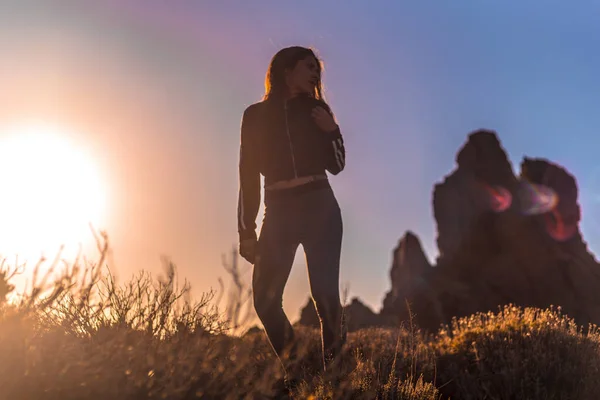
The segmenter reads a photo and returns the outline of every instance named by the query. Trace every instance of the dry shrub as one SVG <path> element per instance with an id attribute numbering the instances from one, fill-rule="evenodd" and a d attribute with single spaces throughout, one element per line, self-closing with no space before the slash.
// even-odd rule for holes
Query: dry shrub
<path id="1" fill-rule="evenodd" d="M 439 383 L 444 385 L 442 391 L 456 399 L 527 399 L 531 400 L 572 399 L 600 399 L 600 384 L 597 379 L 600 366 L 600 336 L 595 326 L 590 326 L 585 333 L 573 320 L 561 314 L 560 308 L 551 307 L 545 310 L 530 308 L 523 309 L 510 305 L 495 313 L 479 313 L 467 318 L 455 319 L 450 326 L 442 330 L 432 344 L 438 355 Z"/>
<path id="2" fill-rule="evenodd" d="M 235 257 L 225 266 L 233 281 L 225 312 L 219 312 L 214 292 L 202 295 L 199 300 L 191 300 L 189 282 L 178 283 L 175 265 L 165 259 L 165 275 L 157 278 L 142 272 L 123 284 L 118 284 L 105 265 L 107 242 L 105 237 L 97 263 L 78 261 L 55 273 L 61 262 L 55 261 L 48 273 L 36 278 L 26 294 L 6 302 L 13 289 L 9 281 L 16 273 L 0 263 L 0 385 L 2 398 L 11 399 L 255 399 L 286 398 L 281 383 L 283 375 L 278 361 L 260 328 L 239 336 L 251 313 L 250 296 Z M 389 399 L 412 400 L 464 399 L 600 399 L 600 384 L 596 383 L 600 365 L 599 336 L 595 326 L 583 331 L 557 309 L 540 310 L 529 308 L 506 307 L 498 313 L 479 314 L 457 320 L 434 336 L 424 336 L 409 320 L 407 326 L 365 329 L 348 335 L 348 341 L 334 368 L 325 373 L 320 370 L 321 363 L 319 331 L 309 328 L 298 327 L 299 358 L 292 369 L 298 385 L 294 391 L 294 398 L 331 399 Z"/>

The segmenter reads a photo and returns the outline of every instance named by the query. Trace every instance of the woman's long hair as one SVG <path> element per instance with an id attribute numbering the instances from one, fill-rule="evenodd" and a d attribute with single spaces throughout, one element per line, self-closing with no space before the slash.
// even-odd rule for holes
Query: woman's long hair
<path id="1" fill-rule="evenodd" d="M 318 82 L 315 86 L 313 97 L 320 100 L 324 100 L 323 93 L 321 74 L 323 67 L 321 60 L 316 55 L 312 49 L 299 46 L 292 46 L 280 50 L 272 57 L 265 79 L 265 93 L 262 100 L 279 99 L 283 99 L 285 95 L 287 88 L 285 77 L 285 71 L 288 69 L 293 69 L 299 61 L 309 56 L 311 56 L 315 58 L 319 72 Z"/>

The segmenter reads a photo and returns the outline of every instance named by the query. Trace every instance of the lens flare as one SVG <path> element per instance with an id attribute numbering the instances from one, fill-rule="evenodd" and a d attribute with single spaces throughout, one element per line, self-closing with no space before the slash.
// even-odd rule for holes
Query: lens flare
<path id="1" fill-rule="evenodd" d="M 558 196 L 554 190 L 548 186 L 526 182 L 521 182 L 519 186 L 517 195 L 519 202 L 519 208 L 522 213 L 526 215 L 537 215 L 544 214 L 553 210 L 558 203 Z"/>
<path id="2" fill-rule="evenodd" d="M 493 186 L 483 183 L 481 184 L 488 196 L 490 207 L 493 211 L 499 213 L 505 211 L 510 208 L 515 199 L 517 211 L 528 216 L 541 215 L 543 219 L 547 233 L 556 241 L 566 241 L 573 237 L 577 232 L 577 224 L 565 223 L 563 216 L 556 208 L 559 202 L 559 195 L 551 188 L 544 185 L 525 182 L 520 182 L 513 200 L 510 190 L 500 185 Z"/>
<path id="3" fill-rule="evenodd" d="M 507 210 L 511 206 L 512 202 L 512 196 L 509 190 L 501 186 L 486 186 L 485 187 L 488 194 L 489 194 L 490 206 L 494 212 L 502 212 Z"/>
<path id="4" fill-rule="evenodd" d="M 554 211 L 545 215 L 545 221 L 546 229 L 548 233 L 554 240 L 559 241 L 567 241 L 575 235 L 577 231 L 577 224 L 565 224 L 563 219 L 561 215 L 557 210 L 552 210 Z"/>

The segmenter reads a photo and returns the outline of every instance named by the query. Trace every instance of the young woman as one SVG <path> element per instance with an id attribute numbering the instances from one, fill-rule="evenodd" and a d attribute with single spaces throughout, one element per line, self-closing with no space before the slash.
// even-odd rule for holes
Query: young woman
<path id="1" fill-rule="evenodd" d="M 342 234 L 342 221 L 340 208 L 329 183 L 326 171 L 336 176 L 345 168 L 345 148 L 340 129 L 322 95 L 321 62 L 311 49 L 295 46 L 282 49 L 272 59 L 265 78 L 265 94 L 262 101 L 247 107 L 242 116 L 239 173 L 238 226 L 241 256 L 254 265 L 252 282 L 253 286 L 254 306 L 274 350 L 286 368 L 286 358 L 294 355 L 294 332 L 282 306 L 284 288 L 289 276 L 297 248 L 302 243 L 307 262 L 311 292 L 320 319 L 324 369 L 339 352 L 343 343 L 339 289 L 339 275 Z M 265 213 L 259 239 L 256 235 L 256 218 L 260 203 L 260 174 L 264 175 Z"/>

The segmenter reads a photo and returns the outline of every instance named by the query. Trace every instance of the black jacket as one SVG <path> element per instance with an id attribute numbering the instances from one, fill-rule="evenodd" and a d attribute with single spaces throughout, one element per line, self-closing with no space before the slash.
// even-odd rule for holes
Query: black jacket
<path id="1" fill-rule="evenodd" d="M 325 132 L 318 128 L 311 115 L 311 110 L 319 105 L 332 114 L 326 103 L 308 96 L 297 96 L 286 101 L 267 100 L 251 105 L 244 111 L 241 123 L 241 137 L 239 167 L 238 230 L 240 240 L 256 237 L 256 219 L 260 203 L 260 173 L 264 176 L 265 186 L 280 181 L 309 175 L 324 174 L 326 170 L 335 176 L 345 168 L 345 149 L 343 139 L 339 128 L 331 132 Z"/>

